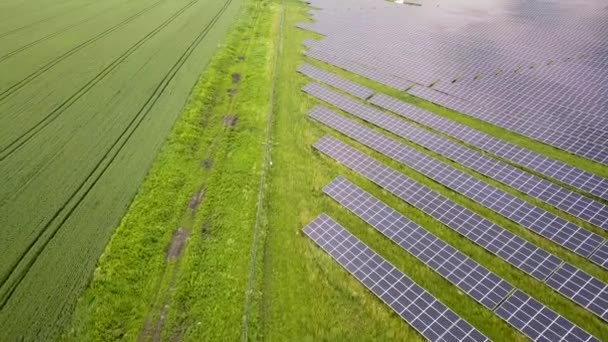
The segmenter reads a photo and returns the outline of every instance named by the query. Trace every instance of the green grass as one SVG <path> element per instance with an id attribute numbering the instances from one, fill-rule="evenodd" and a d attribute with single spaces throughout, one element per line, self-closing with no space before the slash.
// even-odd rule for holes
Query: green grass
<path id="1" fill-rule="evenodd" d="M 9 13 L 15 17 L 1 23 L 0 40 L 0 171 L 3 177 L 0 187 L 0 321 L 2 340 L 53 340 L 69 320 L 78 297 L 86 287 L 99 257 L 139 187 L 188 98 L 193 86 L 225 35 L 240 6 L 240 0 L 225 3 L 204 0 L 188 1 L 146 0 L 93 2 L 84 0 L 52 2 L 45 0 L 34 6 L 10 1 Z"/>
<path id="2" fill-rule="evenodd" d="M 602 269 L 451 190 L 307 118 L 308 109 L 319 103 L 299 90 L 310 80 L 294 71 L 304 62 L 312 63 L 373 88 L 504 139 L 599 174 L 608 175 L 606 168 L 399 92 L 331 66 L 304 57 L 303 39 L 319 36 L 293 27 L 296 23 L 308 20 L 307 5 L 297 0 L 249 2 L 236 27 L 194 91 L 194 97 L 174 129 L 139 192 L 104 253 L 88 290 L 79 302 L 70 330 L 64 336 L 64 340 L 133 340 L 145 337 L 146 319 L 158 322 L 166 302 L 168 307 L 161 333 L 162 340 L 238 340 L 247 329 L 249 340 L 398 340 L 417 341 L 423 338 L 303 234 L 300 229 L 324 211 L 494 341 L 525 341 L 523 336 L 437 274 L 322 193 L 322 188 L 338 175 L 344 176 L 453 246 L 602 340 L 608 340 L 607 324 L 555 292 L 357 174 L 314 151 L 311 145 L 325 134 L 332 134 L 445 196 L 606 281 L 608 276 Z M 256 259 L 252 261 L 252 247 L 269 114 L 272 110 L 271 161 L 264 196 Z M 181 260 L 166 263 L 166 250 L 177 227 L 190 228 L 191 236 Z M 206 193 L 202 206 L 195 214 L 186 209 L 191 196 L 203 187 Z M 234 128 L 224 128 L 223 118 L 228 113 L 240 117 Z M 470 173 L 521 197 L 526 197 L 476 173 Z M 248 278 L 252 269 L 255 273 L 252 292 L 248 293 Z M 237 86 L 231 82 L 234 72 L 244 77 Z M 200 168 L 203 160 L 213 160 L 211 169 Z M 231 97 L 226 90 L 237 88 L 239 93 Z M 252 300 L 249 312 L 246 308 L 247 295 Z M 433 155 L 459 168 L 471 172 L 441 157 Z M 409 145 L 408 141 L 392 135 L 396 139 Z M 280 51 L 275 61 L 275 48 Z M 276 61 L 277 74 L 272 73 Z"/>

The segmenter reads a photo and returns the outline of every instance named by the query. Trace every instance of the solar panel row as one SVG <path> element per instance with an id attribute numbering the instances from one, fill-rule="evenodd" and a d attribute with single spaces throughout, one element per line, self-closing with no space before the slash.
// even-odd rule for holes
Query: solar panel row
<path id="1" fill-rule="evenodd" d="M 478 74 L 491 74 L 498 70 L 514 70 L 518 68 L 531 66 L 540 59 L 547 58 L 537 56 L 527 57 L 520 54 L 497 54 L 494 46 L 492 50 L 480 43 L 476 48 L 470 43 L 453 45 L 454 38 L 435 34 L 432 38 L 428 38 L 428 31 L 423 31 L 414 26 L 407 27 L 402 24 L 401 29 L 408 32 L 408 39 L 386 41 L 384 36 L 380 45 L 373 40 L 378 38 L 378 30 L 386 29 L 385 23 L 375 24 L 367 24 L 363 27 L 350 27 L 349 31 L 339 29 L 349 25 L 352 18 L 345 19 L 327 18 L 321 14 L 318 20 L 325 23 L 314 25 L 316 31 L 329 36 L 319 47 L 322 51 L 347 57 L 351 60 L 370 65 L 377 61 L 384 65 L 393 65 L 391 69 L 387 71 L 421 84 L 428 85 L 442 77 L 454 77 L 460 74 L 471 76 Z M 459 54 L 458 64 L 452 59 L 444 57 L 450 53 Z M 404 51 L 408 53 L 396 53 L 392 50 Z M 454 69 L 454 64 L 458 65 L 458 70 Z M 429 50 L 436 52 L 429 55 Z M 391 45 L 390 50 L 384 48 Z M 471 53 L 471 49 L 475 49 L 475 53 Z"/>
<path id="2" fill-rule="evenodd" d="M 496 159 L 490 157 L 405 121 L 363 104 L 347 96 L 333 91 L 317 83 L 311 83 L 304 87 L 304 91 L 309 94 L 357 117 L 433 151 L 485 175 L 503 183 L 531 196 L 604 229 L 608 231 L 608 207 L 589 198 L 533 175 Z M 488 202 L 480 200 L 483 205 Z"/>
<path id="3" fill-rule="evenodd" d="M 448 199 L 408 177 L 387 166 L 342 142 L 330 136 L 325 136 L 314 145 L 315 149 L 325 154 L 354 171 L 359 173 L 388 191 L 434 218 L 465 237 L 524 272 L 539 280 L 544 281 L 563 262 L 559 258 L 522 239 L 501 227 Z"/>
<path id="4" fill-rule="evenodd" d="M 533 62 L 517 57 L 497 54 L 493 51 L 486 49 L 476 49 L 476 54 L 469 53 L 473 47 L 469 44 L 465 45 L 451 45 L 448 37 L 436 35 L 430 40 L 427 32 L 416 27 L 411 23 L 402 25 L 401 29 L 408 30 L 408 40 L 399 40 L 383 39 L 380 46 L 372 40 L 377 39 L 377 31 L 383 28 L 385 24 L 367 24 L 365 28 L 355 27 L 346 32 L 340 32 L 339 27 L 349 26 L 348 20 L 341 22 L 334 19 L 332 23 L 315 24 L 315 29 L 329 36 L 319 47 L 325 52 L 346 56 L 351 60 L 370 65 L 378 60 L 383 65 L 392 66 L 388 71 L 421 84 L 428 85 L 446 75 L 455 76 L 461 73 L 472 75 L 479 73 L 491 73 L 497 70 L 496 63 L 509 70 L 522 65 L 531 65 Z M 453 60 L 447 59 L 442 55 L 449 52 L 461 54 L 459 70 L 454 70 Z M 394 49 L 399 49 L 408 53 L 395 54 L 392 50 L 379 53 L 386 45 L 390 45 Z M 424 59 L 420 58 L 420 54 L 427 54 L 429 50 L 435 50 L 436 54 L 428 54 Z M 320 20 L 330 21 L 322 16 Z"/>
<path id="5" fill-rule="evenodd" d="M 399 162 L 406 165 L 436 181 L 449 187 L 495 211 L 503 216 L 516 222 L 536 233 L 578 254 L 587 258 L 605 241 L 601 236 L 592 233 L 503 191 L 414 149 L 404 145 L 386 136 L 342 116 L 324 107 L 316 106 L 308 115 L 314 119 Z"/>
<path id="6" fill-rule="evenodd" d="M 307 39 L 302 42 L 303 45 L 309 48 L 316 46 L 319 42 L 319 41 L 312 39 Z"/>
<path id="7" fill-rule="evenodd" d="M 338 177 L 325 187 L 323 191 L 343 206 L 361 218 L 405 250 L 416 257 L 474 299 L 481 304 L 492 310 L 508 296 L 513 289 L 512 285 L 505 281 L 453 247 L 424 229 L 398 212 L 344 178 Z"/>
<path id="8" fill-rule="evenodd" d="M 507 142 L 475 129 L 424 110 L 384 94 L 376 94 L 369 101 L 373 104 L 425 125 L 431 128 L 500 157 L 528 168 L 546 176 L 568 184 L 574 187 L 602 198 L 608 200 L 608 179 L 599 176 L 554 159 L 549 158 L 543 155 Z"/>
<path id="9" fill-rule="evenodd" d="M 436 12 L 416 11 L 404 11 L 389 7 L 378 10 L 375 14 L 383 16 L 383 21 L 370 21 L 363 11 L 348 11 L 344 10 L 320 11 L 316 16 L 315 29 L 322 32 L 332 40 L 322 44 L 323 52 L 332 49 L 332 54 L 346 56 L 354 62 L 370 65 L 378 59 L 384 64 L 396 61 L 395 66 L 391 71 L 403 77 L 425 84 L 407 72 L 429 69 L 433 66 L 442 66 L 441 70 L 434 73 L 434 79 L 446 76 L 455 77 L 461 72 L 468 76 L 486 72 L 491 73 L 499 69 L 506 70 L 545 62 L 563 53 L 571 56 L 598 51 L 590 46 L 596 41 L 587 41 L 584 34 L 578 34 L 575 39 L 569 34 L 562 34 L 565 30 L 562 22 L 550 32 L 528 20 L 490 20 L 493 26 L 498 22 L 514 29 L 470 29 L 438 30 L 435 26 L 449 26 L 451 16 L 437 16 Z M 545 41 L 525 36 L 518 36 L 517 32 L 523 32 L 531 29 L 538 36 L 545 34 L 552 38 Z M 557 35 L 563 39 L 569 36 L 567 45 L 562 39 L 559 44 L 546 44 L 557 39 Z M 500 37 L 483 35 L 477 33 L 498 32 Z M 435 25 L 437 18 L 441 18 L 442 25 Z M 474 25 L 486 26 L 488 22 L 481 22 Z M 319 4 L 322 8 L 328 8 L 327 3 Z M 569 45 L 567 52 L 555 50 L 562 50 Z M 387 36 L 385 32 L 397 32 Z M 581 32 L 578 28 L 574 32 Z"/>
<path id="10" fill-rule="evenodd" d="M 608 242 L 606 242 L 600 246 L 594 253 L 590 258 L 590 260 L 597 264 L 602 266 L 604 268 L 608 269 Z"/>
<path id="11" fill-rule="evenodd" d="M 349 51 L 349 53 L 335 49 L 341 42 L 331 41 L 318 46 L 316 50 L 321 51 L 326 54 L 335 55 L 339 55 L 343 58 L 349 58 L 351 63 L 356 63 L 357 60 L 364 60 L 372 64 L 377 62 L 373 58 L 362 56 L 364 57 L 351 56 L 351 54 L 355 52 Z M 424 72 L 428 73 L 429 67 L 422 68 L 418 67 L 412 67 L 414 71 L 410 71 L 407 75 L 401 74 L 393 74 L 388 70 L 381 70 L 377 68 L 379 72 L 381 71 L 388 75 L 398 76 L 407 79 L 415 80 L 419 83 L 426 84 L 431 84 L 438 78 L 429 76 L 414 76 L 414 72 L 419 73 Z M 554 140 L 559 140 L 559 135 L 563 132 L 572 132 L 577 135 L 573 138 L 577 141 L 571 141 L 574 147 L 580 137 L 594 137 L 599 135 L 597 134 L 588 134 L 584 135 L 575 133 L 578 127 L 568 126 L 568 129 L 552 130 L 552 135 L 555 135 Z M 534 129 L 541 129 L 547 132 L 547 125 L 557 125 L 558 122 L 562 122 L 565 120 L 552 120 L 541 127 L 537 127 Z M 511 103 L 505 108 L 510 109 L 519 104 Z M 400 68 L 404 68 L 404 65 L 411 65 L 411 63 L 400 63 Z M 529 115 L 530 118 L 534 118 L 541 117 L 541 115 Z M 552 110 L 546 109 L 544 114 L 552 112 Z M 387 62 L 383 61 L 380 63 L 383 67 Z M 479 61 L 473 65 L 478 68 Z M 357 47 L 356 52 L 360 51 L 362 48 Z M 434 75 L 442 74 L 441 72 L 437 71 Z M 513 120 L 515 119 L 512 115 L 508 120 Z M 530 125 L 526 125 L 526 129 L 531 129 Z M 508 90 L 501 89 L 501 94 Z M 518 112 L 519 116 L 526 111 Z M 392 71 L 398 67 L 391 67 Z M 535 102 L 533 109 L 538 105 Z M 601 146 L 596 146 L 597 148 L 601 148 Z M 559 142 L 564 144 L 567 142 Z M 341 39 L 345 39 L 343 36 Z"/>
<path id="12" fill-rule="evenodd" d="M 601 115 L 601 108 L 608 103 L 605 97 L 608 92 L 600 83 L 608 80 L 608 75 L 592 64 L 583 63 L 579 60 L 540 70 L 517 73 L 507 73 L 498 77 L 486 77 L 470 82 L 443 83 L 436 86 L 438 90 L 466 98 L 472 90 L 482 90 L 484 94 L 494 96 L 508 101 L 514 98 L 519 98 L 524 105 L 537 104 L 536 108 L 544 109 L 547 116 L 557 116 L 566 112 L 569 114 L 564 116 L 566 121 L 601 130 L 606 131 L 605 127 L 594 127 L 590 125 L 589 119 L 596 119 L 605 124 L 606 118 Z M 592 74 L 597 80 L 581 77 L 586 74 Z M 546 111 L 549 107 L 556 112 Z"/>
<path id="13" fill-rule="evenodd" d="M 557 257 L 520 238 L 510 232 L 418 183 L 412 179 L 387 166 L 333 137 L 325 136 L 314 145 L 316 149 L 375 183 L 404 201 L 414 206 L 485 249 L 489 252 L 510 263 L 517 268 L 552 287 L 565 296 L 605 320 L 605 313 L 598 309 L 604 307 L 604 302 L 606 295 L 606 286 L 602 281 L 563 261 Z M 555 277 L 550 285 L 549 280 L 552 275 L 561 274 L 575 270 L 578 276 L 590 281 L 580 286 L 580 295 L 572 296 L 566 290 L 573 287 L 565 284 L 563 290 L 555 287 Z M 585 293 L 602 293 L 595 298 L 591 298 Z"/>
<path id="14" fill-rule="evenodd" d="M 608 321 L 608 285 L 593 277 L 579 269 L 569 264 L 564 264 L 547 280 L 546 284 L 563 295 L 592 312 L 606 321 Z"/>
<path id="15" fill-rule="evenodd" d="M 544 341 L 548 342 L 561 341 L 599 341 L 594 337 L 553 311 L 520 290 L 516 290 L 496 311 L 496 314 L 534 341 Z"/>
<path id="16" fill-rule="evenodd" d="M 533 115 L 535 110 L 542 111 L 544 118 L 559 116 L 567 123 L 579 125 L 596 130 L 606 132 L 606 128 L 601 125 L 591 127 L 592 119 L 606 124 L 606 118 L 601 115 L 601 109 L 608 104 L 605 96 L 608 91 L 585 79 L 581 82 L 572 82 L 573 78 L 565 75 L 566 71 L 562 66 L 560 70 L 560 79 L 554 79 L 547 77 L 548 72 L 508 73 L 501 75 L 499 79 L 495 77 L 487 77 L 472 81 L 451 83 L 443 82 L 435 86 L 435 89 L 457 96 L 467 98 L 474 91 L 483 91 L 483 93 L 507 100 L 518 99 L 518 104 L 527 106 L 529 111 L 522 112 L 526 115 Z M 607 135 L 603 135 L 603 140 L 596 137 L 584 137 L 590 141 L 605 141 Z M 577 63 L 576 68 L 579 73 L 583 69 L 593 69 Z M 561 79 L 571 82 L 560 82 Z M 604 81 L 608 80 L 604 76 Z"/>
<path id="17" fill-rule="evenodd" d="M 299 72 L 307 76 L 330 85 L 335 88 L 339 89 L 359 98 L 364 99 L 370 98 L 375 93 L 371 89 L 341 77 L 335 74 L 316 67 L 309 64 L 304 64 L 298 68 L 298 72 Z"/>
<path id="18" fill-rule="evenodd" d="M 600 148 L 608 142 L 608 134 L 601 128 L 605 123 L 587 113 L 582 114 L 575 110 L 549 102 L 544 103 L 537 99 L 531 99 L 524 96 L 510 93 L 510 89 L 504 89 L 497 87 L 501 82 L 494 83 L 476 90 L 464 91 L 464 86 L 452 91 L 443 91 L 449 94 L 472 102 L 482 104 L 499 113 L 509 112 L 512 116 L 508 120 L 516 127 L 524 127 L 529 130 L 533 127 L 548 132 L 557 137 L 574 139 Z M 487 93 L 491 91 L 499 93 L 502 97 L 493 96 Z M 595 121 L 598 125 L 594 127 L 588 126 Z M 438 85 L 436 89 L 440 90 Z"/>
<path id="19" fill-rule="evenodd" d="M 344 46 L 344 41 L 332 41 L 324 40 L 321 44 L 313 49 L 309 50 L 307 54 L 320 52 L 329 55 L 337 55 L 344 59 L 373 68 L 379 72 L 397 77 L 428 86 L 439 80 L 437 76 L 446 72 L 437 65 L 434 65 L 427 62 L 424 67 L 416 66 L 411 65 L 413 61 L 409 56 L 404 55 L 394 58 L 390 58 L 386 56 L 374 56 L 373 48 L 368 48 L 361 47 L 356 49 L 352 46 Z"/>
<path id="20" fill-rule="evenodd" d="M 345 229 L 326 214 L 322 214 L 303 229 L 304 233 L 393 310 L 424 337 L 431 341 L 489 341 L 489 339 L 443 304 L 431 294 L 421 287 Z M 517 289 L 514 294 L 508 297 L 495 311 L 497 315 L 535 341 L 556 341 L 562 338 L 568 341 L 598 341 L 594 337 L 523 292 Z"/>
<path id="21" fill-rule="evenodd" d="M 318 49 L 311 49 L 305 53 L 308 56 L 338 67 L 354 73 L 385 85 L 400 90 L 405 90 L 411 87 L 413 83 L 405 79 L 379 71 L 375 68 L 357 63 L 335 54 L 329 53 L 325 53 Z"/>
<path id="22" fill-rule="evenodd" d="M 489 339 L 443 304 L 432 295 L 413 281 L 355 237 L 327 215 L 323 214 L 304 228 L 304 233 L 385 303 L 390 307 L 403 319 L 427 339 L 433 341 L 489 341 Z"/>
<path id="23" fill-rule="evenodd" d="M 500 112 L 493 109 L 489 109 L 472 102 L 463 100 L 437 91 L 430 88 L 417 86 L 407 91 L 412 95 L 476 118 L 523 135 L 579 156 L 604 164 L 608 164 L 608 152 L 604 147 L 578 139 L 570 137 L 565 138 L 560 133 L 545 129 L 536 125 L 529 125 L 525 123 L 519 123 L 516 117 L 506 112 Z"/>
<path id="24" fill-rule="evenodd" d="M 602 198 L 608 200 L 608 179 L 599 176 L 554 159 L 549 158 L 543 155 L 507 142 L 482 132 L 414 106 L 384 94 L 378 93 L 369 99 L 370 103 L 391 111 L 407 118 L 425 125 L 429 127 L 505 159 L 528 168 L 546 176 L 568 184 L 574 187 Z M 343 88 L 339 88 L 355 96 L 358 95 Z"/>

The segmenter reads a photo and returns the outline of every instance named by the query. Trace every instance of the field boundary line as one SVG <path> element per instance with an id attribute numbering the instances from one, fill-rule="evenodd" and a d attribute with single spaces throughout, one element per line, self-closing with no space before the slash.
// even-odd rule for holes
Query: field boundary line
<path id="1" fill-rule="evenodd" d="M 265 192 L 267 175 L 270 162 L 270 157 L 272 129 L 275 108 L 276 88 L 276 81 L 278 77 L 277 69 L 280 56 L 283 37 L 284 17 L 284 5 L 281 0 L 279 32 L 278 31 L 277 43 L 275 47 L 275 58 L 273 64 L 272 91 L 270 99 L 270 107 L 267 125 L 262 173 L 258 195 L 256 218 L 254 229 L 254 235 L 252 245 L 250 263 L 250 268 L 246 293 L 245 310 L 243 320 L 242 334 L 241 341 L 248 341 L 248 328 L 251 305 L 251 297 L 255 273 L 255 266 L 257 257 L 257 253 L 259 234 L 263 203 L 265 196 Z"/>

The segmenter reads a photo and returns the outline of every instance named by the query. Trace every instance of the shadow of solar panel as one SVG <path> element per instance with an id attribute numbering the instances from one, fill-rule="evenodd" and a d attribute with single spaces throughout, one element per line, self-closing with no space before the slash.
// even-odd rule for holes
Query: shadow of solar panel
<path id="1" fill-rule="evenodd" d="M 346 208 L 364 220 L 395 243 L 424 263 L 478 302 L 488 308 L 492 310 L 509 295 L 513 288 L 511 285 L 450 245 L 435 236 L 387 205 L 344 178 L 338 177 L 324 188 L 324 192 Z"/>
<path id="2" fill-rule="evenodd" d="M 479 105 L 426 87 L 417 86 L 407 90 L 409 94 L 457 111 L 462 113 L 515 132 L 574 154 L 597 162 L 608 165 L 608 152 L 606 148 L 571 137 L 565 137 L 557 132 L 543 129 L 535 125 L 531 125 L 527 123 L 521 124 L 514 122 L 515 118 L 511 115 L 495 111 Z"/>
<path id="3" fill-rule="evenodd" d="M 334 220 L 325 214 L 322 214 L 303 229 L 304 233 L 356 278 L 423 336 L 427 339 L 433 341 L 489 341 L 489 339 L 422 288 L 384 259 L 370 248 L 348 232 Z"/>
<path id="4" fill-rule="evenodd" d="M 574 187 L 602 198 L 608 200 L 608 179 L 602 177 L 540 154 L 512 144 L 475 129 L 424 110 L 384 94 L 376 94 L 369 101 L 373 104 L 427 126 L 452 137 L 510 161 L 528 168 L 546 176 L 570 185 Z M 588 221 L 594 215 L 589 215 Z"/>
<path id="5" fill-rule="evenodd" d="M 310 117 L 401 163 L 410 167 L 436 181 L 455 190 L 536 233 L 584 257 L 589 257 L 597 247 L 605 241 L 601 236 L 585 230 L 569 222 L 530 204 L 516 197 L 448 165 L 347 118 L 321 106 L 317 106 L 308 113 Z M 446 219 L 451 220 L 452 216 L 440 219 L 443 223 Z M 446 215 L 457 216 L 447 211 Z"/>
<path id="6" fill-rule="evenodd" d="M 374 94 L 373 90 L 359 84 L 346 79 L 330 72 L 328 72 L 322 69 L 309 64 L 304 64 L 298 68 L 298 72 L 299 72 L 309 77 L 322 82 L 336 88 L 362 99 L 366 99 L 370 97 Z"/>
<path id="7" fill-rule="evenodd" d="M 488 156 L 424 129 L 374 108 L 365 105 L 349 97 L 333 91 L 317 83 L 310 83 L 302 89 L 307 93 L 355 116 L 459 163 L 542 201 L 604 229 L 608 231 L 608 207 L 589 198 L 538 177 L 501 161 Z M 534 211 L 547 217 L 547 220 L 554 221 L 555 216 L 531 206 L 523 208 L 529 211 L 521 210 L 525 202 L 519 201 L 514 203 L 513 207 L 500 213 L 505 215 L 513 209 L 519 210 L 519 216 L 509 218 L 521 224 L 525 217 Z M 478 201 L 496 211 L 502 209 L 502 204 L 494 204 L 483 197 L 481 192 Z M 530 228 L 537 232 L 547 229 L 541 223 L 532 222 Z M 459 173 L 460 178 L 475 179 L 463 173 Z M 441 167 L 447 169 L 445 164 L 434 163 L 436 168 Z M 485 182 L 477 181 L 478 186 L 485 186 Z M 513 202 L 514 196 L 509 195 L 508 201 Z M 566 229 L 567 222 L 561 222 Z"/>
<path id="8" fill-rule="evenodd" d="M 547 285 L 604 320 L 608 322 L 608 285 L 579 269 L 569 264 L 564 264 L 546 281 Z"/>
<path id="9" fill-rule="evenodd" d="M 496 309 L 497 315 L 515 327 L 525 335 L 534 341 L 600 341 L 580 328 L 521 291 L 518 290 Z"/>
<path id="10" fill-rule="evenodd" d="M 360 174 L 401 199 L 409 203 L 490 252 L 537 279 L 543 281 L 561 264 L 562 260 L 513 234 L 501 227 L 448 199 L 408 177 L 385 165 L 348 145 L 330 136 L 326 136 L 315 143 L 314 148 L 347 167 Z"/>

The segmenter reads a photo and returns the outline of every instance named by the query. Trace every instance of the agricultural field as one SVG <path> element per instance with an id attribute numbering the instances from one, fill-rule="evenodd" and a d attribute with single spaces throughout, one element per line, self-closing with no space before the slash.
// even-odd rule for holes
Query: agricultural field
<path id="1" fill-rule="evenodd" d="M 269 0 L 222 3 L 205 0 L 186 2 L 109 2 L 100 4 L 78 0 L 39 6 L 3 3 L 14 15 L 1 14 L 0 48 L 12 42 L 0 58 L 0 67 L 16 58 L 8 75 L 17 74 L 0 95 L 1 142 L 0 167 L 9 177 L 0 184 L 3 253 L 0 319 L 0 340 L 124 341 L 341 340 L 421 341 L 431 339 L 420 326 L 431 322 L 412 324 L 375 290 L 348 267 L 315 238 L 313 221 L 324 213 L 470 325 L 480 335 L 494 341 L 533 341 L 529 329 L 519 329 L 495 309 L 514 297 L 516 289 L 530 296 L 586 340 L 608 341 L 606 287 L 596 289 L 599 310 L 592 311 L 548 286 L 548 278 L 564 265 L 578 269 L 599 284 L 608 282 L 602 249 L 608 236 L 605 226 L 547 200 L 535 192 L 480 169 L 469 160 L 497 160 L 515 174 L 528 173 L 575 198 L 590 198 L 597 207 L 608 203 L 603 192 L 557 174 L 551 176 L 506 154 L 498 156 L 485 145 L 455 133 L 469 131 L 440 129 L 441 118 L 529 153 L 602 180 L 608 176 L 602 153 L 573 152 L 511 122 L 473 115 L 476 102 L 492 114 L 507 106 L 523 111 L 527 102 L 547 96 L 564 108 L 576 102 L 592 113 L 606 88 L 583 93 L 576 83 L 569 98 L 535 89 L 517 104 L 504 100 L 493 84 L 510 84 L 509 69 L 495 71 L 497 64 L 569 53 L 592 46 L 593 38 L 571 39 L 583 30 L 605 30 L 593 20 L 579 25 L 559 11 L 558 1 L 497 1 L 496 8 L 486 2 L 452 2 L 416 1 L 417 6 L 372 0 L 313 0 Z M 419 255 L 381 233 L 378 222 L 346 206 L 349 199 L 330 194 L 338 176 L 394 209 L 390 219 L 401 215 L 461 253 L 462 257 L 491 273 L 512 288 L 492 307 L 483 306 L 461 283 L 441 274 Z M 506 198 L 526 201 L 557 223 L 565 222 L 599 242 L 588 255 L 533 228 L 451 182 L 408 159 L 412 155 L 436 160 L 471 184 L 479 180 Z M 509 247 L 498 253 L 454 228 L 457 222 L 467 228 L 484 220 L 509 237 L 500 248 L 521 240 L 558 262 L 542 276 L 508 258 Z M 520 37 L 495 44 L 488 36 L 506 33 L 478 14 L 484 12 L 519 33 L 535 28 L 534 17 L 548 27 L 555 23 L 534 6 L 548 6 L 561 21 L 564 44 L 529 50 Z M 369 157 L 415 183 L 460 208 L 449 220 L 424 210 L 398 182 L 372 176 Z M 585 84 L 600 85 L 606 70 L 601 48 L 579 57 L 553 60 L 542 67 L 569 70 L 573 65 L 591 71 Z M 488 48 L 471 35 L 463 42 L 443 37 L 469 25 L 460 21 L 464 12 L 472 25 L 491 25 L 479 31 Z M 591 11 L 596 0 L 579 0 L 563 6 L 581 6 L 580 15 L 603 22 L 604 11 Z M 359 151 L 359 157 L 343 157 L 330 146 L 323 147 L 322 141 L 336 141 Z M 469 109 L 424 94 L 438 88 L 441 94 L 457 93 Z M 563 114 L 563 120 L 545 121 L 553 130 L 578 121 Z M 406 27 L 401 33 L 384 37 L 390 23 Z M 434 72 L 449 77 L 456 69 L 460 78 L 436 83 Z M 466 147 L 476 152 L 468 159 L 450 153 Z M 566 88 L 559 73 L 549 81 L 556 90 Z M 513 74 L 522 75 L 543 69 L 517 67 Z M 476 221 L 459 220 L 464 212 L 477 213 Z M 56 25 L 41 34 L 35 25 Z M 581 124 L 579 128 L 603 130 L 600 117 L 596 128 Z M 588 143 L 601 146 L 602 133 Z M 441 141 L 451 148 L 439 149 L 431 142 Z M 100 28 L 95 18 L 116 26 Z M 403 152 L 389 154 L 384 145 Z M 525 117 L 528 128 L 538 124 Z M 32 66 L 18 74 L 26 61 Z M 485 67 L 495 74 L 481 76 Z M 64 42 L 73 34 L 74 46 Z M 85 27 L 92 31 L 83 41 Z M 394 102 L 379 101 L 389 95 Z"/>
<path id="2" fill-rule="evenodd" d="M 241 1 L 171 0 L 99 1 L 79 0 L 3 1 L 0 5 L 0 189 L 0 310 L 1 340 L 53 340 L 69 320 L 77 298 L 88 283 L 98 258 L 137 191 L 151 164 L 187 101 L 194 85 L 241 10 Z"/>

